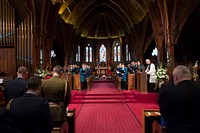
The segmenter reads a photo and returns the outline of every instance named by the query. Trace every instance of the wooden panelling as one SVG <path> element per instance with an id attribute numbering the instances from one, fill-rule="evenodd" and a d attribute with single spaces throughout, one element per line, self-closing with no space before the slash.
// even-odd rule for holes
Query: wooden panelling
<path id="1" fill-rule="evenodd" d="M 0 51 L 0 71 L 7 73 L 11 73 L 15 74 L 16 72 L 16 59 L 15 52 L 15 48 L 1 48 Z"/>

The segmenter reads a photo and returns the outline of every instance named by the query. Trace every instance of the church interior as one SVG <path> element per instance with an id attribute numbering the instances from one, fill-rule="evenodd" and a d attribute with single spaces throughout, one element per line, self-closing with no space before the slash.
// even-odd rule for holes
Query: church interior
<path id="1" fill-rule="evenodd" d="M 147 77 L 145 71 L 147 65 L 145 60 L 150 59 L 158 69 L 161 63 L 162 67 L 171 70 L 176 66 L 180 64 L 188 66 L 193 74 L 193 80 L 198 80 L 199 68 L 198 63 L 200 56 L 199 50 L 200 34 L 200 0 L 163 0 L 0 0 L 0 101 L 0 106 L 7 104 L 4 100 L 4 87 L 9 81 L 14 79 L 17 75 L 17 69 L 21 66 L 25 66 L 29 72 L 29 76 L 37 75 L 41 70 L 45 70 L 45 78 L 50 71 L 57 65 L 62 66 L 65 74 L 61 77 L 69 82 L 71 94 L 70 103 L 67 108 L 69 112 L 72 111 L 72 117 L 69 116 L 68 122 L 63 125 L 59 132 L 80 133 L 129 133 L 133 132 L 138 133 L 148 133 L 153 132 L 164 133 L 164 129 L 160 128 L 159 123 L 160 116 L 159 107 L 157 102 L 158 92 L 148 93 Z M 120 63 L 127 67 L 133 62 L 139 62 L 143 65 L 143 69 L 136 74 L 130 74 L 129 70 L 124 85 L 126 89 L 122 89 L 122 78 L 117 75 L 116 71 Z M 84 63 L 90 70 L 90 75 L 86 79 L 87 85 L 87 91 L 82 91 L 79 71 L 71 71 L 72 68 L 80 69 Z"/>

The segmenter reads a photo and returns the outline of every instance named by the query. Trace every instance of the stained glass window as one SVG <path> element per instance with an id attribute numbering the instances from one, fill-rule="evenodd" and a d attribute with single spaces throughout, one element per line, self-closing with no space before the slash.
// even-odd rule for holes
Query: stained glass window
<path id="1" fill-rule="evenodd" d="M 155 48 L 152 52 L 152 56 L 157 56 L 158 54 L 157 48 L 155 46 Z"/>
<path id="2" fill-rule="evenodd" d="M 129 53 L 128 44 L 126 44 L 126 61 L 129 61 Z"/>
<path id="3" fill-rule="evenodd" d="M 43 52 L 41 48 L 40 51 L 40 65 L 42 66 L 43 61 L 42 63 L 43 56 Z"/>
<path id="4" fill-rule="evenodd" d="M 76 61 L 79 62 L 80 62 L 80 45 L 78 45 L 78 47 L 76 55 Z"/>
<path id="5" fill-rule="evenodd" d="M 113 53 L 114 51 L 114 62 L 118 62 L 121 61 L 121 46 L 117 43 L 115 43 Z"/>
<path id="6" fill-rule="evenodd" d="M 103 43 L 100 48 L 100 52 L 99 50 L 100 54 L 100 62 L 106 62 L 106 48 Z"/>
<path id="7" fill-rule="evenodd" d="M 118 52 L 117 50 L 118 54 L 118 61 L 120 61 L 121 55 L 121 49 L 119 45 L 118 48 Z"/>
<path id="8" fill-rule="evenodd" d="M 86 46 L 86 61 L 87 63 L 89 59 L 87 58 L 89 57 L 88 50 L 88 46 Z"/>
<path id="9" fill-rule="evenodd" d="M 92 62 L 92 47 L 89 47 L 89 62 Z"/>
<path id="10" fill-rule="evenodd" d="M 89 43 L 86 47 L 86 62 L 92 62 L 92 48 L 90 44 Z"/>
<path id="11" fill-rule="evenodd" d="M 117 54 L 116 45 L 114 48 L 114 62 L 118 61 L 117 60 L 117 56 L 116 52 Z"/>
<path id="12" fill-rule="evenodd" d="M 130 45 L 126 44 L 126 61 L 130 61 L 130 55 L 129 46 Z"/>

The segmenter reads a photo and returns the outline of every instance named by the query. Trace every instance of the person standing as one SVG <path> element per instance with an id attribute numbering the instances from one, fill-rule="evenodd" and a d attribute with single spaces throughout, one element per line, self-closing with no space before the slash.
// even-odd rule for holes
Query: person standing
<path id="1" fill-rule="evenodd" d="M 22 66 L 20 68 L 19 66 L 17 73 L 17 77 L 13 80 L 9 82 L 5 85 L 5 98 L 8 103 L 11 99 L 14 99 L 23 95 L 27 90 L 26 85 L 26 81 L 28 77 L 28 71 L 26 67 Z"/>
<path id="2" fill-rule="evenodd" d="M 42 82 L 41 93 L 41 97 L 45 98 L 48 100 L 54 121 L 55 122 L 60 124 L 64 122 L 66 119 L 66 108 L 70 102 L 70 97 L 71 93 L 70 91 L 69 84 L 63 79 L 61 77 L 64 71 L 61 66 L 56 65 L 53 69 L 52 74 L 54 75 L 49 79 L 45 80 Z"/>
<path id="3" fill-rule="evenodd" d="M 148 92 L 155 92 L 155 90 L 153 89 L 155 89 L 156 75 L 156 71 L 155 64 L 150 61 L 150 59 L 146 59 L 145 61 L 147 65 L 145 72 L 147 73 L 147 86 Z"/>
<path id="4" fill-rule="evenodd" d="M 127 78 L 128 71 L 124 64 L 120 65 L 122 66 L 120 72 L 121 72 L 121 76 L 119 77 L 123 78 L 121 80 L 121 86 L 122 90 L 126 90 L 126 86 Z"/>
<path id="5" fill-rule="evenodd" d="M 166 98 L 164 97 L 168 94 L 167 93 L 169 90 L 174 88 L 175 86 L 173 79 L 173 70 L 169 68 L 168 68 L 166 73 L 168 76 L 168 80 L 159 85 L 159 89 L 158 102 L 160 108 L 162 108 L 162 104 L 163 98 Z M 161 122 L 160 122 L 162 127 L 166 127 L 166 122 L 161 115 Z M 161 111 L 163 111 L 162 109 Z M 162 115 L 162 112 L 161 113 Z"/>
<path id="6" fill-rule="evenodd" d="M 43 81 L 42 84 L 41 92 L 41 96 L 48 99 L 49 102 L 53 102 L 57 103 L 61 102 L 65 104 L 65 106 L 67 106 L 69 102 L 68 100 L 67 102 L 66 92 L 67 94 L 67 89 L 69 89 L 68 86 L 69 84 L 63 79 L 61 77 L 64 71 L 63 71 L 62 67 L 57 65 L 57 66 L 54 67 L 52 72 L 53 76 L 49 79 Z"/>
<path id="7" fill-rule="evenodd" d="M 130 67 L 132 70 L 132 74 L 137 72 L 138 68 L 137 67 L 137 63 L 134 61 L 132 61 Z"/>
<path id="8" fill-rule="evenodd" d="M 140 60 L 138 60 L 137 63 L 137 72 L 143 72 L 144 68 L 143 63 L 142 65 Z"/>
<path id="9" fill-rule="evenodd" d="M 18 130 L 23 133 L 51 133 L 51 132 L 53 128 L 53 121 L 49 107 L 48 101 L 46 99 L 39 97 L 41 89 L 41 80 L 39 77 L 33 76 L 34 77 L 30 77 L 27 82 L 27 92 L 21 97 L 15 99 L 11 101 L 10 106 L 10 113 L 16 125 Z"/>
<path id="10" fill-rule="evenodd" d="M 86 83 L 86 79 L 87 71 L 86 64 L 82 64 L 82 68 L 80 68 L 80 75 L 81 87 L 81 91 L 83 91 L 87 89 L 86 86 L 87 88 Z"/>
<path id="11" fill-rule="evenodd" d="M 178 65 L 173 71 L 173 80 L 175 85 L 176 86 L 171 89 L 167 89 L 166 93 L 163 97 L 161 103 L 160 112 L 161 110 L 161 116 L 165 119 L 166 123 L 166 133 L 199 133 L 200 129 L 200 114 L 199 116 L 200 108 L 200 96 L 199 98 L 200 90 L 200 86 L 195 85 L 193 81 L 191 79 L 191 74 L 189 68 L 183 65 Z"/>

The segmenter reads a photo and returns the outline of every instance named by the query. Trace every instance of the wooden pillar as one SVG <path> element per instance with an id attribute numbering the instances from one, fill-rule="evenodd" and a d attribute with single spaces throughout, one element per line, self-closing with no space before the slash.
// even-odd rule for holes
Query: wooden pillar
<path id="1" fill-rule="evenodd" d="M 157 36 L 155 40 L 156 40 L 156 44 L 158 51 L 158 64 L 161 64 L 159 63 L 164 61 L 164 53 L 163 40 L 163 35 L 161 34 Z"/>
<path id="2" fill-rule="evenodd" d="M 39 33 L 40 35 L 40 29 L 39 31 L 40 27 L 38 26 L 34 26 L 33 29 L 33 50 L 32 48 L 33 52 L 33 65 L 34 69 L 33 67 L 34 70 L 40 68 L 40 38 Z"/>
<path id="3" fill-rule="evenodd" d="M 45 68 L 48 67 L 48 70 L 52 70 L 51 68 L 53 67 L 51 63 L 51 50 L 54 38 L 54 36 L 52 35 L 46 34 L 42 39 L 41 37 L 42 41 L 41 39 L 42 43 L 43 57 L 43 67 L 42 65 L 43 69 L 47 69 Z"/>

